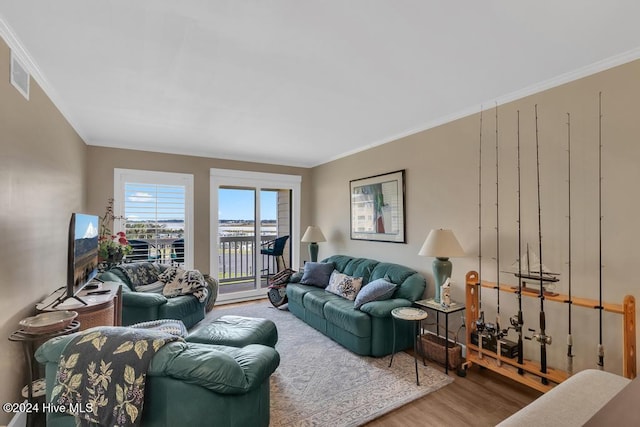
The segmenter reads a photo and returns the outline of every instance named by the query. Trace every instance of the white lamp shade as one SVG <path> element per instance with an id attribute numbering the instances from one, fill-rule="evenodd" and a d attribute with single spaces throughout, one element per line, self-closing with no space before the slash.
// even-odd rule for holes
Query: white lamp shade
<path id="1" fill-rule="evenodd" d="M 419 252 L 419 255 L 423 256 L 443 258 L 460 257 L 465 255 L 464 251 L 455 236 L 452 230 L 448 229 L 432 229 L 426 239 Z"/>
<path id="2" fill-rule="evenodd" d="M 326 241 L 326 239 L 319 227 L 315 226 L 308 226 L 300 242 L 322 242 Z"/>

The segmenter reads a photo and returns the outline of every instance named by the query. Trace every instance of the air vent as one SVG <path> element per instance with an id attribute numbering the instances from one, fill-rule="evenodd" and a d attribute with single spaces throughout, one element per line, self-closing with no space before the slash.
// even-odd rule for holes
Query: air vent
<path id="1" fill-rule="evenodd" d="M 11 59 L 11 83 L 28 101 L 29 97 L 29 91 L 30 75 L 27 70 L 13 53 L 12 50 Z"/>

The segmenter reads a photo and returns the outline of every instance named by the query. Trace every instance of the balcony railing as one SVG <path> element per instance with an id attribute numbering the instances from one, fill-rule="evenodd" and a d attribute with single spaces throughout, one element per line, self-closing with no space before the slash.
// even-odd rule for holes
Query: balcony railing
<path id="1" fill-rule="evenodd" d="M 219 270 L 219 281 L 221 285 L 229 283 L 254 280 L 253 279 L 256 274 L 254 263 L 254 250 L 255 240 L 254 236 L 221 236 L 218 250 Z M 263 268 L 267 267 L 266 262 L 272 262 L 271 272 L 277 270 L 274 257 L 263 257 Z M 260 237 L 262 243 L 273 239 L 277 236 L 271 235 L 264 235 Z"/>
<path id="2" fill-rule="evenodd" d="M 254 250 L 255 240 L 254 236 L 220 236 L 219 241 L 218 253 L 219 269 L 218 278 L 220 285 L 226 285 L 243 282 L 253 282 L 256 273 L 254 262 Z M 166 264 L 176 264 L 176 256 L 173 244 L 178 238 L 160 238 L 156 239 L 140 239 L 148 244 L 148 248 L 135 249 L 125 262 L 147 259 Z M 267 270 L 267 263 L 272 263 L 269 268 L 271 272 L 275 272 L 278 268 L 275 257 L 263 256 L 262 269 Z M 260 237 L 262 243 L 272 240 L 278 236 L 272 235 L 264 235 Z"/>

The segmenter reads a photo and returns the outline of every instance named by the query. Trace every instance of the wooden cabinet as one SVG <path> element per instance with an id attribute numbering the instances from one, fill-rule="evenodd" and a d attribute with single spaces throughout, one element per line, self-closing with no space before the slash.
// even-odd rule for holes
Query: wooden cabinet
<path id="1" fill-rule="evenodd" d="M 121 326 L 122 322 L 122 305 L 121 284 L 113 282 L 104 282 L 97 291 L 109 291 L 108 293 L 98 294 L 91 294 L 94 290 L 83 290 L 77 296 L 88 304 L 84 305 L 76 299 L 68 299 L 54 307 L 56 301 L 60 296 L 64 295 L 64 289 L 55 292 L 40 303 L 36 305 L 36 309 L 41 312 L 46 311 L 69 310 L 76 311 L 78 315 L 77 319 L 80 323 L 80 330 L 84 330 L 96 326 Z"/>

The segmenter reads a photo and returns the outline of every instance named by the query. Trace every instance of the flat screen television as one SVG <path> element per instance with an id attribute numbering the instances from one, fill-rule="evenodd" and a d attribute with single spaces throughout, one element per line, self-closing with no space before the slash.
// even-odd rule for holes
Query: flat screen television
<path id="1" fill-rule="evenodd" d="M 99 216 L 80 213 L 73 213 L 71 219 L 69 229 L 69 237 L 66 296 L 60 302 L 70 298 L 74 298 L 85 304 L 87 304 L 75 295 L 90 281 L 97 276 L 98 268 L 98 230 Z"/>

